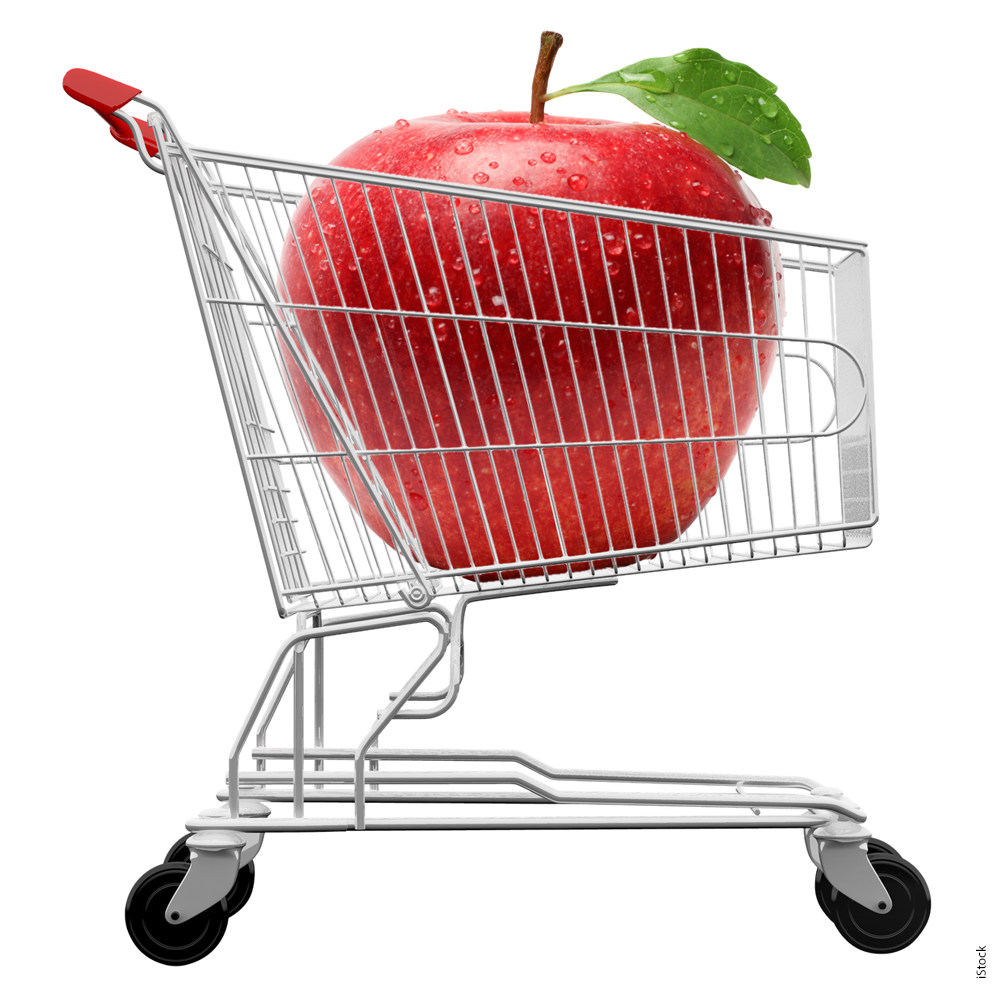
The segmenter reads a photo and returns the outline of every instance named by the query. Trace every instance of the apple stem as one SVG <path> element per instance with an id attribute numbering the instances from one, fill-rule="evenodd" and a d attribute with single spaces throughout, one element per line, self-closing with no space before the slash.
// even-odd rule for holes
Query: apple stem
<path id="1" fill-rule="evenodd" d="M 544 121 L 544 96 L 547 90 L 548 82 L 556 54 L 563 41 L 563 37 L 559 33 L 550 31 L 543 31 L 541 35 L 540 48 L 533 79 L 529 119 L 530 124 L 538 124 Z"/>

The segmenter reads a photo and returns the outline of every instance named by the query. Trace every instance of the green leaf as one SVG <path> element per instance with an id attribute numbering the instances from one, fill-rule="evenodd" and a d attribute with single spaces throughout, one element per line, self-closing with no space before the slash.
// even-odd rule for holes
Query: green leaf
<path id="1" fill-rule="evenodd" d="M 690 49 L 670 57 L 646 59 L 585 84 L 568 87 L 545 95 L 545 101 L 567 94 L 587 91 L 620 94 L 655 119 L 688 135 L 734 166 L 752 177 L 773 179 L 785 183 L 809 187 L 811 150 L 797 119 L 776 94 L 777 87 L 745 64 L 731 62 L 710 49 Z"/>

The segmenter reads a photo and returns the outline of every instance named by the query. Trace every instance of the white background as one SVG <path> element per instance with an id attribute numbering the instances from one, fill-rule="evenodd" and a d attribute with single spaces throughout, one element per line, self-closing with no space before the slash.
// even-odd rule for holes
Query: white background
<path id="1" fill-rule="evenodd" d="M 996 589 L 991 538 L 997 495 L 996 143 L 986 49 L 995 32 L 967 2 L 923 20 L 893 4 L 836 5 L 509 3 L 176 3 L 151 7 L 101 2 L 7 14 L 4 352 L 6 650 L 4 943 L 10 996 L 164 997 L 292 988 L 317 997 L 733 996 L 834 990 L 857 996 L 944 997 L 972 991 L 976 946 L 995 948 L 994 769 Z M 868 809 L 870 828 L 920 867 L 934 896 L 930 924 L 914 946 L 893 956 L 868 956 L 845 943 L 813 902 L 813 871 L 795 831 L 270 836 L 258 858 L 255 896 L 209 959 L 171 970 L 143 959 L 127 938 L 121 914 L 127 893 L 221 786 L 228 748 L 274 649 L 290 628 L 275 616 L 164 184 L 59 87 L 65 70 L 79 65 L 134 84 L 165 104 L 191 143 L 319 162 L 394 119 L 458 109 L 525 108 L 541 28 L 565 34 L 551 86 L 583 82 L 639 59 L 707 45 L 775 80 L 813 145 L 813 188 L 752 183 L 779 227 L 867 240 L 871 248 L 881 515 L 873 546 L 865 552 L 658 576 L 599 591 L 486 604 L 469 612 L 467 681 L 455 712 L 436 723 L 409 723 L 388 743 L 518 747 L 556 765 L 805 774 L 841 787 Z M 330 677 L 353 682 L 350 741 L 421 653 L 366 638 L 330 649 Z M 612 95 L 572 95 L 553 112 L 634 120 L 639 112 Z"/>

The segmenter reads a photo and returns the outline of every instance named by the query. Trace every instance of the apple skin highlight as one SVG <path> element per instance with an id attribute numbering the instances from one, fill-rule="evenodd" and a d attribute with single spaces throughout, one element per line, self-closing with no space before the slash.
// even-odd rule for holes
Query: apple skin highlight
<path id="1" fill-rule="evenodd" d="M 735 443 L 598 445 L 601 441 L 723 436 L 746 432 L 774 363 L 782 270 L 767 241 L 725 236 L 708 235 L 659 226 L 601 221 L 560 213 L 456 199 L 399 190 L 369 189 L 367 202 L 359 184 L 319 180 L 295 212 L 280 260 L 282 294 L 291 303 L 483 316 L 483 322 L 295 311 L 299 328 L 359 440 L 369 449 L 472 449 L 438 454 L 379 456 L 372 463 L 395 502 L 405 535 L 416 536 L 424 560 L 434 568 L 475 572 L 477 567 L 567 558 L 547 572 L 609 565 L 608 551 L 646 549 L 673 541 L 698 518 L 737 453 Z M 394 174 L 521 192 L 763 226 L 771 219 L 732 168 L 689 137 L 657 125 L 552 117 L 531 126 L 524 111 L 442 115 L 397 123 L 363 138 L 330 164 Z M 327 472 L 377 535 L 391 541 L 385 522 L 348 464 L 324 458 Z M 340 450 L 319 405 L 293 363 L 289 374 L 302 405 L 301 418 L 318 451 Z M 561 321 L 722 333 L 760 334 L 762 340 L 563 327 Z M 556 444 L 590 442 L 562 448 L 477 450 L 486 446 Z M 507 316 L 539 321 L 521 325 L 501 321 Z"/>

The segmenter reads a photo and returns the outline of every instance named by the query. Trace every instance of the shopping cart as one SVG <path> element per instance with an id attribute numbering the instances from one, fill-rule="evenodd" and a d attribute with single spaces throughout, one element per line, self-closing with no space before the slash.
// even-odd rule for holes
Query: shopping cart
<path id="1" fill-rule="evenodd" d="M 188 832 L 134 886 L 125 908 L 128 931 L 141 952 L 162 964 L 188 964 L 210 953 L 253 890 L 255 860 L 266 832 L 475 829 L 800 828 L 816 872 L 816 899 L 844 937 L 863 951 L 892 952 L 912 944 L 927 922 L 931 899 L 921 874 L 885 842 L 871 839 L 862 809 L 839 790 L 799 777 L 564 770 L 513 750 L 389 749 L 378 744 L 390 722 L 436 718 L 453 707 L 464 677 L 464 615 L 472 602 L 616 584 L 620 578 L 665 570 L 865 547 L 877 518 L 867 262 L 865 244 L 764 228 L 188 147 L 162 107 L 125 84 L 76 68 L 63 79 L 68 94 L 100 113 L 115 136 L 167 181 L 279 616 L 295 618 L 296 630 L 276 652 L 231 751 L 221 803 L 185 823 Z M 435 645 L 354 746 L 325 746 L 324 643 L 335 635 L 419 625 L 435 630 Z M 502 806 L 503 816 L 398 816 L 383 807 L 440 805 L 455 808 Z M 290 700 L 292 746 L 269 746 L 267 732 L 280 705 Z M 132 100 L 152 110 L 145 122 L 119 110 Z M 566 815 L 566 806 L 605 807 L 603 815 Z M 306 685 L 310 677 L 312 742 L 308 747 Z M 428 687 L 439 664 L 446 680 Z"/>

